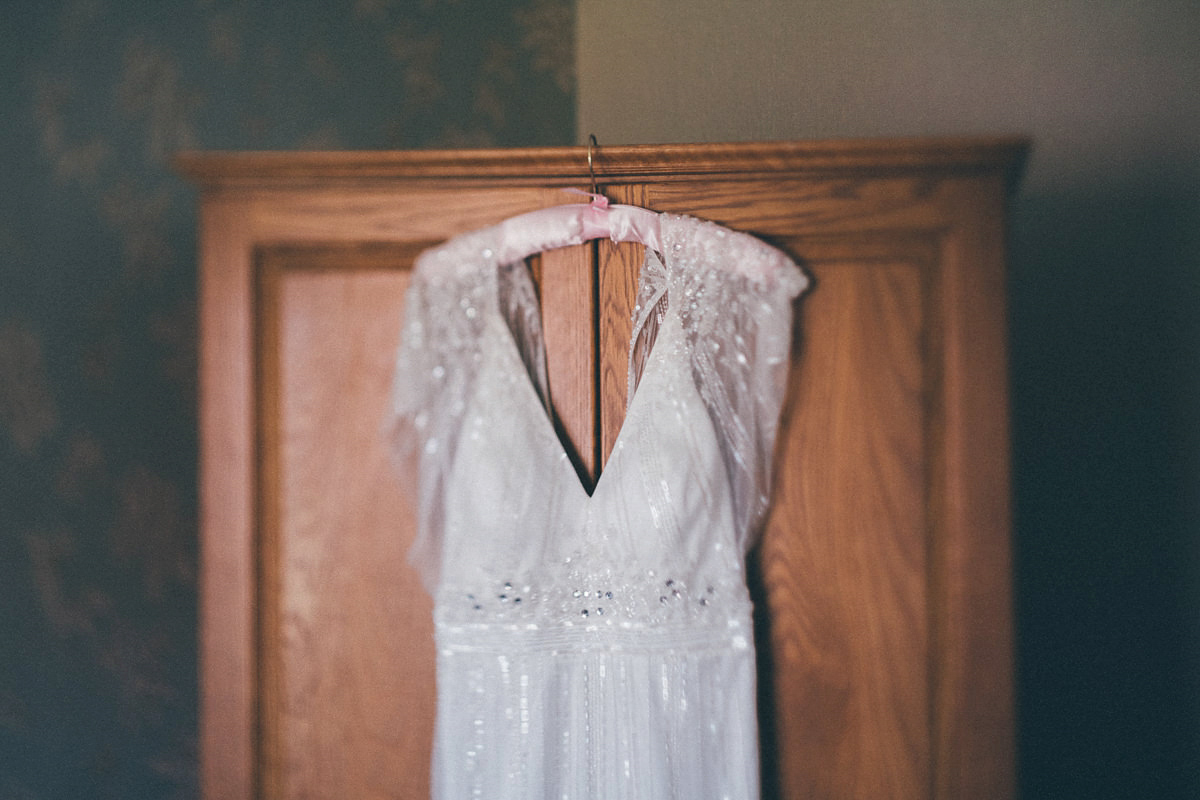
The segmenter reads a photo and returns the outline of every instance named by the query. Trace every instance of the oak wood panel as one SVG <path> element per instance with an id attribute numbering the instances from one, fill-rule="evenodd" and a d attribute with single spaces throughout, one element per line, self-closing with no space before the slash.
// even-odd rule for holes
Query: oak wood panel
<path id="1" fill-rule="evenodd" d="M 268 798 L 420 796 L 428 792 L 427 772 L 408 765 L 428 763 L 434 699 L 431 605 L 415 574 L 403 564 L 412 535 L 409 511 L 390 469 L 385 424 L 392 358 L 398 335 L 408 265 L 419 248 L 343 249 L 269 249 L 260 259 L 259 323 L 261 464 L 259 529 L 260 601 L 259 757 L 261 795 Z"/>
<path id="2" fill-rule="evenodd" d="M 781 438 L 781 472 L 772 515 L 760 551 L 769 607 L 771 663 L 766 678 L 774 683 L 780 796 L 835 798 L 921 797 L 929 783 L 929 768 L 926 558 L 928 527 L 926 503 L 927 425 L 923 404 L 927 375 L 924 346 L 926 303 L 923 271 L 915 265 L 848 261 L 809 263 L 820 288 L 803 305 L 803 353 L 792 372 L 790 411 Z"/>
<path id="3" fill-rule="evenodd" d="M 628 361 L 634 308 L 641 267 L 645 257 L 645 247 L 635 243 L 616 243 L 602 238 L 596 245 L 596 257 L 599 286 L 597 310 L 598 320 L 599 432 L 601 463 L 606 463 L 618 437 L 628 405 Z M 613 202 L 646 206 L 645 186 L 614 186 L 607 194 Z"/>
<path id="4" fill-rule="evenodd" d="M 539 286 L 546 351 L 550 403 L 560 441 L 580 473 L 581 481 L 590 488 L 598 476 L 598 459 L 596 449 L 597 396 L 594 388 L 596 369 L 595 320 L 596 291 L 594 263 L 591 246 L 581 245 L 547 252 L 540 255 Z"/>
<path id="5" fill-rule="evenodd" d="M 282 385 L 282 365 L 279 353 L 282 346 L 280 283 L 286 267 L 280 260 L 256 254 L 255 274 L 255 349 L 256 461 L 254 562 L 256 566 L 256 629 L 257 669 L 255 695 L 256 699 L 256 791 L 260 796 L 273 799 L 284 797 L 288 776 L 285 732 L 279 723 L 288 711 L 287 698 L 283 696 L 285 645 L 283 641 L 282 592 L 287 566 L 281 562 L 282 541 L 286 538 L 281 516 L 288 510 L 280 495 L 283 489 L 281 450 L 286 436 L 280 425 L 282 399 L 291 394 L 290 388 Z"/>
<path id="6" fill-rule="evenodd" d="M 254 612 L 257 580 L 254 554 L 255 416 L 253 392 L 254 359 L 250 252 L 246 245 L 251 235 L 244 207 L 235 201 L 213 201 L 202 205 L 199 249 L 204 268 L 200 271 L 198 291 L 200 329 L 203 333 L 199 345 L 201 453 L 199 476 L 202 540 L 198 572 L 201 584 L 199 670 L 202 677 L 199 742 L 201 765 L 200 784 L 205 798 L 250 798 L 255 793 L 257 628 Z"/>
<path id="7" fill-rule="evenodd" d="M 370 275 L 296 277 L 285 285 L 281 360 L 286 384 L 293 387 L 283 407 L 285 485 L 279 499 L 287 513 L 279 558 L 285 566 L 281 590 L 284 718 L 278 724 L 286 733 L 286 798 L 350 795 L 361 798 L 427 795 L 428 787 L 424 772 L 397 767 L 429 761 L 427 733 L 434 713 L 431 605 L 412 572 L 404 568 L 404 555 L 413 535 L 395 481 L 389 480 L 388 453 L 379 436 L 388 396 L 389 351 L 397 336 L 395 309 L 405 286 L 394 274 Z M 333 341 L 347 344 L 346 348 L 331 349 Z"/>
<path id="8" fill-rule="evenodd" d="M 1012 732 L 1013 661 L 1011 597 L 1009 427 L 1004 259 L 1004 196 L 997 175 L 973 180 L 951 180 L 946 188 L 945 212 L 951 223 L 943 240 L 944 283 L 939 316 L 945 329 L 945 383 L 939 403 L 945 431 L 940 474 L 943 496 L 940 505 L 946 531 L 934 573 L 940 600 L 932 606 L 940 636 L 931 657 L 940 671 L 934 714 L 936 779 L 934 791 L 938 797 L 1010 796 L 1014 793 L 1014 739 Z"/>
<path id="9" fill-rule="evenodd" d="M 694 215 L 764 236 L 784 237 L 810 233 L 828 236 L 841 233 L 902 232 L 944 223 L 939 193 L 946 184 L 944 176 L 934 174 L 869 176 L 854 175 L 802 179 L 791 175 L 772 178 L 738 178 L 706 183 L 701 191 L 682 183 L 654 183 L 646 185 L 648 200 L 656 209 Z"/>
<path id="10" fill-rule="evenodd" d="M 578 196 L 558 189 L 539 187 L 492 187 L 452 192 L 430 189 L 401 192 L 336 185 L 305 190 L 269 190 L 259 187 L 240 189 L 213 189 L 213 200 L 228 196 L 241 205 L 254 240 L 261 243 L 329 242 L 374 243 L 416 241 L 439 242 L 453 235 L 496 223 L 512 215 L 556 204 L 578 202 Z"/>
<path id="11" fill-rule="evenodd" d="M 1008 179 L 1014 179 L 1024 160 L 1028 141 L 1016 136 L 959 137 L 600 146 L 593 150 L 594 173 L 601 184 L 634 183 L 648 180 L 694 182 L 698 176 L 861 173 L 874 176 L 890 171 L 960 171 L 1001 173 Z M 504 181 L 511 185 L 544 185 L 560 180 L 586 188 L 591 178 L 585 146 L 506 149 L 332 152 L 184 153 L 175 157 L 175 168 L 203 186 L 261 185 L 326 186 L 340 182 L 363 186 L 396 183 L 475 186 Z"/>

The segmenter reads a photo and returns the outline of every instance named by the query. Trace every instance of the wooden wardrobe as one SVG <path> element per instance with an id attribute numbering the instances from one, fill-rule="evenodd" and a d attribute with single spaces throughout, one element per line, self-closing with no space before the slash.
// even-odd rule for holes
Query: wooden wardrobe
<path id="1" fill-rule="evenodd" d="M 1019 138 L 606 147 L 593 152 L 596 181 L 610 199 L 714 220 L 780 245 L 815 279 L 798 303 L 790 385 L 778 445 L 774 511 L 752 563 L 756 604 L 764 797 L 790 798 L 1004 798 L 1015 792 L 1004 239 L 1006 201 L 1027 148 Z M 200 186 L 201 427 L 201 749 L 203 794 L 207 799 L 425 798 L 435 697 L 431 602 L 404 558 L 413 531 L 404 493 L 390 467 L 385 420 L 405 290 L 414 258 L 425 247 L 523 211 L 582 199 L 561 189 L 589 189 L 587 149 L 578 147 L 515 150 L 184 155 L 177 166 Z M 543 254 L 534 267 L 543 306 L 553 407 L 586 469 L 601 470 L 624 414 L 626 359 L 640 248 L 605 241 Z"/>

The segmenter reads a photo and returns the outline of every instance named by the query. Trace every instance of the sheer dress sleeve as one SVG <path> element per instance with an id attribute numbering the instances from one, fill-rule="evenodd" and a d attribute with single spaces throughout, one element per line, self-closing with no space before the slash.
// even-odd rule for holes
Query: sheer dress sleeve
<path id="1" fill-rule="evenodd" d="M 792 337 L 793 301 L 808 286 L 808 278 L 785 253 L 749 235 L 731 231 L 713 223 L 688 217 L 670 217 L 663 223 L 665 259 L 678 268 L 668 268 L 671 284 L 689 340 L 693 374 L 719 439 L 734 502 L 735 523 L 742 549 L 750 548 L 763 522 L 770 498 L 774 445 L 786 386 Z"/>
<path id="2" fill-rule="evenodd" d="M 397 470 L 415 513 L 416 537 L 409 552 L 409 562 L 419 571 L 426 586 L 432 591 L 439 579 L 441 546 L 444 530 L 443 487 L 458 444 L 466 401 L 477 370 L 484 303 L 488 302 L 488 283 L 482 279 L 481 265 L 470 255 L 478 250 L 466 236 L 460 246 L 427 251 L 418 258 L 406 296 L 400 346 L 397 354 L 388 423 Z"/>

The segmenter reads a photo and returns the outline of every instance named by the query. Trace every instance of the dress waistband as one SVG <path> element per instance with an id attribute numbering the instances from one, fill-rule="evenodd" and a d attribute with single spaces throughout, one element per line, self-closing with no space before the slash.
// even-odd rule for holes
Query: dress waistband
<path id="1" fill-rule="evenodd" d="M 434 629 L 439 654 L 450 655 L 461 653 L 506 654 L 525 652 L 560 652 L 565 654 L 597 652 L 626 653 L 655 653 L 665 651 L 705 652 L 710 651 L 728 652 L 750 649 L 753 637 L 749 614 L 689 624 L 645 625 L 626 621 L 567 623 L 551 625 L 499 623 L 450 624 L 438 621 Z"/>

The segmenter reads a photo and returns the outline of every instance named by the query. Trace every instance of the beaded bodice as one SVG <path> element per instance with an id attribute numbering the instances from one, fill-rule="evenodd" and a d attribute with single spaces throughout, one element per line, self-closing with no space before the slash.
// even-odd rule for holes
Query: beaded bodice
<path id="1" fill-rule="evenodd" d="M 767 505 L 769 468 L 790 346 L 791 302 L 806 279 L 785 255 L 751 237 L 694 218 L 662 216 L 662 253 L 648 252 L 641 274 L 629 363 L 630 403 L 612 455 L 590 494 L 581 482 L 549 419 L 539 309 L 525 264 L 495 264 L 495 228 L 460 236 L 420 257 L 409 293 L 395 389 L 399 450 L 418 469 L 418 540 L 412 555 L 434 595 L 439 665 L 439 707 L 434 760 L 435 797 L 751 797 L 757 794 L 751 610 L 744 579 L 744 554 Z"/>

